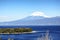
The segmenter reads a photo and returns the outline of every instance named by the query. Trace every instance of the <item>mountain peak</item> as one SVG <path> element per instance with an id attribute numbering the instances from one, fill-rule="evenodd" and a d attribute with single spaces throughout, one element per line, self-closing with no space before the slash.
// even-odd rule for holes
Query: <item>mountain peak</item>
<path id="1" fill-rule="evenodd" d="M 4 23 L 0 23 L 0 25 L 5 25 L 3 26 L 8 25 L 60 25 L 60 17 L 58 18 L 59 17 L 55 18 L 57 17 L 49 18 L 45 18 L 42 16 L 31 16 L 27 17 L 23 19 L 10 22 L 4 22 L 6 23 L 2 22 Z"/>
<path id="2" fill-rule="evenodd" d="M 42 16 L 46 18 L 51 18 L 43 13 L 45 12 L 36 11 L 32 13 L 31 16 Z"/>
<path id="3" fill-rule="evenodd" d="M 46 17 L 40 16 L 29 16 L 24 19 L 32 20 L 37 19 L 42 19 Z"/>

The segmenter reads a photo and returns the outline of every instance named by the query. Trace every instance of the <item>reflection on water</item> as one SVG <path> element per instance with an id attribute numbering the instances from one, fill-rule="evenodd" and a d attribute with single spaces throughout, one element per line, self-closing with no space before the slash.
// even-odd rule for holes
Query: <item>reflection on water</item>
<path id="1" fill-rule="evenodd" d="M 59 34 L 57 35 L 53 33 L 54 34 L 50 33 L 50 31 L 48 30 L 44 32 L 27 33 L 27 34 L 17 34 L 17 35 L 2 35 L 0 34 L 0 40 L 57 40 L 57 39 L 60 40 L 60 39 L 57 38 L 60 37 L 60 36 L 58 36 Z M 52 36 L 53 35 L 53 36 Z M 55 37 L 54 37 L 55 36 Z M 53 39 L 54 38 L 54 39 Z"/>

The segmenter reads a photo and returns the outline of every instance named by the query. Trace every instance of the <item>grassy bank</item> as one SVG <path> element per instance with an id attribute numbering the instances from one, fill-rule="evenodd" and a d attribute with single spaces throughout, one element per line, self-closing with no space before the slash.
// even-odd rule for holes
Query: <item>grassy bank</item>
<path id="1" fill-rule="evenodd" d="M 0 28 L 0 34 L 12 34 L 21 33 L 32 32 L 32 29 L 30 28 Z"/>

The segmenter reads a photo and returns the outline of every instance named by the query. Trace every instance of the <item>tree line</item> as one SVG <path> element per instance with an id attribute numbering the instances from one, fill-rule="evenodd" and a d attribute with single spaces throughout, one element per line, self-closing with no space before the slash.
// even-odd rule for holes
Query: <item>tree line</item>
<path id="1" fill-rule="evenodd" d="M 32 30 L 32 28 L 0 28 L 0 33 L 20 33 L 27 32 L 31 32 Z"/>

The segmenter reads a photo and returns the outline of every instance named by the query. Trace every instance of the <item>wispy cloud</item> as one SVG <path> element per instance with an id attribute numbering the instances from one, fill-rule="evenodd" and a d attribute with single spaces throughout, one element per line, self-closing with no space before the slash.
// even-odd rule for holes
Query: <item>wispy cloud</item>
<path id="1" fill-rule="evenodd" d="M 14 16 L 0 16 L 0 22 L 5 22 L 17 20 L 18 18 Z"/>
<path id="2" fill-rule="evenodd" d="M 11 17 L 7 16 L 0 16 L 0 22 L 9 21 L 11 20 Z"/>

